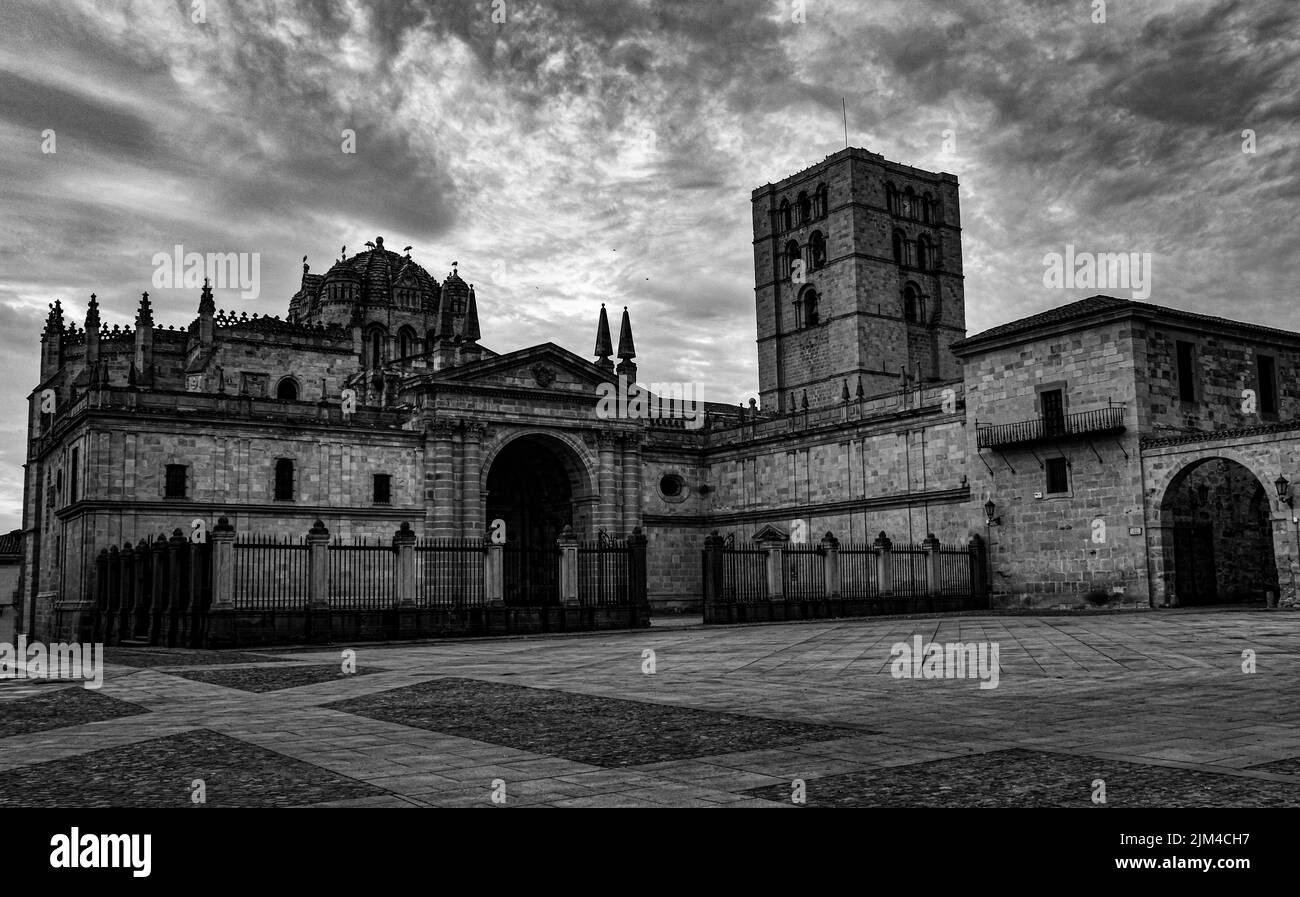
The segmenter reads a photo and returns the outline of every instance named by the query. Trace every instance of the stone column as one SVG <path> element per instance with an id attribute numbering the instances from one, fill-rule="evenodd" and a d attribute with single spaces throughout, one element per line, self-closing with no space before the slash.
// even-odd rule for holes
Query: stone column
<path id="1" fill-rule="evenodd" d="M 416 537 L 408 522 L 402 522 L 399 529 L 394 533 L 393 546 L 397 553 L 396 572 L 396 600 L 400 606 L 415 606 L 416 593 L 415 547 Z"/>
<path id="2" fill-rule="evenodd" d="M 617 437 L 614 432 L 606 430 L 597 431 L 597 440 L 599 460 L 598 473 L 598 502 L 594 524 L 596 531 L 603 530 L 612 536 L 616 533 L 619 524 L 617 502 L 617 485 L 614 462 Z M 592 533 L 593 537 L 599 533 Z"/>
<path id="3" fill-rule="evenodd" d="M 824 558 L 825 592 L 826 598 L 837 599 L 841 597 L 841 586 L 839 556 L 839 541 L 829 530 L 823 538 L 820 543 Z"/>
<path id="4" fill-rule="evenodd" d="M 707 616 L 710 605 L 723 602 L 725 575 L 725 560 L 724 556 L 725 540 L 715 528 L 705 540 L 705 559 L 702 598 Z"/>
<path id="5" fill-rule="evenodd" d="M 476 539 L 482 537 L 486 529 L 485 514 L 481 485 L 482 467 L 481 443 L 485 430 L 483 425 L 475 423 L 468 423 L 464 426 L 462 438 L 463 460 L 461 472 L 462 478 L 462 493 L 461 504 L 463 512 L 461 534 L 465 539 Z"/>
<path id="6" fill-rule="evenodd" d="M 579 603 L 578 598 L 578 564 L 577 553 L 578 543 L 571 526 L 566 525 L 557 543 L 561 550 L 559 577 L 560 600 L 562 604 L 575 606 Z"/>
<path id="7" fill-rule="evenodd" d="M 455 491 L 454 485 L 453 424 L 444 420 L 434 420 L 429 422 L 426 436 L 426 521 L 430 529 L 429 535 L 438 538 L 452 538 L 456 536 L 454 499 Z"/>
<path id="8" fill-rule="evenodd" d="M 632 534 L 641 524 L 641 497 L 642 465 L 640 453 L 641 433 L 625 433 L 623 439 L 622 475 L 623 479 L 623 533 Z"/>
<path id="9" fill-rule="evenodd" d="M 233 608 L 234 574 L 234 546 L 236 534 L 227 517 L 218 517 L 217 524 L 210 533 L 212 548 L 211 560 L 212 566 L 212 598 L 211 609 L 216 610 Z"/>

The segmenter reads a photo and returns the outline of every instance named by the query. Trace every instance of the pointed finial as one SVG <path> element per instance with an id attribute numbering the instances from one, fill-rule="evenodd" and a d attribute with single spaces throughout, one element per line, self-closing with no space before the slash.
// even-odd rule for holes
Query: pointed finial
<path id="1" fill-rule="evenodd" d="M 625 305 L 623 312 L 620 331 L 620 338 L 617 355 L 621 360 L 628 360 L 636 357 L 628 309 Z"/>
<path id="2" fill-rule="evenodd" d="M 608 362 L 613 350 L 605 304 L 602 302 L 598 322 L 598 327 L 594 355 L 603 362 Z"/>
<path id="3" fill-rule="evenodd" d="M 462 331 L 463 338 L 470 342 L 476 342 L 480 337 L 480 332 L 474 291 L 471 284 Z"/>
<path id="4" fill-rule="evenodd" d="M 146 290 L 142 294 L 137 313 L 136 320 L 137 327 L 152 326 L 153 322 L 152 310 L 149 298 L 149 294 Z"/>
<path id="5" fill-rule="evenodd" d="M 850 399 L 850 395 L 849 390 L 847 384 L 847 379 L 843 380 L 842 393 L 842 401 L 847 403 Z"/>

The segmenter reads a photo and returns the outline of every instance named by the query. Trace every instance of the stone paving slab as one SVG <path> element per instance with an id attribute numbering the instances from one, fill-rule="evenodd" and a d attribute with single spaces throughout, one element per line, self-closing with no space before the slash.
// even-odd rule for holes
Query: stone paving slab
<path id="1" fill-rule="evenodd" d="M 214 653 L 137 650 L 108 667 L 101 691 L 44 683 L 0 681 L 0 796 L 7 806 L 162 805 L 190 795 L 176 783 L 207 756 L 230 806 L 693 806 L 790 808 L 791 781 L 805 780 L 810 805 L 939 806 L 1091 805 L 1091 778 L 1106 778 L 1109 806 L 1300 806 L 1300 701 L 1300 614 L 1241 611 L 1181 611 L 1120 615 L 989 615 L 796 622 L 745 627 L 658 627 L 632 632 Z M 971 679 L 894 679 L 890 647 L 916 635 L 927 641 L 994 641 L 1000 646 L 998 688 L 982 689 Z M 332 675 L 308 684 L 254 693 L 230 685 L 314 678 L 324 666 Z M 354 650 L 364 676 L 335 677 L 344 650 Z M 104 713 L 101 699 L 136 708 L 130 716 Z M 645 648 L 655 650 L 656 673 L 641 672 Z M 19 716 L 40 721 L 41 731 L 18 731 Z M 1242 651 L 1254 651 L 1256 672 L 1242 672 Z M 505 784 L 506 803 L 493 803 L 494 781 Z"/>

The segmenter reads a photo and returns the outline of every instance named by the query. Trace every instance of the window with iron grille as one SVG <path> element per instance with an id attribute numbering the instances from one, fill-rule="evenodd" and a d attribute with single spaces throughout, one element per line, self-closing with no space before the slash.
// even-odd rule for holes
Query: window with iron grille
<path id="1" fill-rule="evenodd" d="M 290 459 L 277 459 L 275 466 L 275 475 L 274 492 L 276 500 L 294 500 L 294 462 Z"/>
<path id="2" fill-rule="evenodd" d="M 1066 458 L 1048 458 L 1045 463 L 1047 479 L 1046 490 L 1047 494 L 1069 493 L 1068 466 Z"/>
<path id="3" fill-rule="evenodd" d="M 377 504 L 391 504 L 391 475 L 385 474 L 375 474 L 373 478 L 373 502 Z"/>
<path id="4" fill-rule="evenodd" d="M 179 464 L 167 464 L 165 474 L 165 498 L 185 498 L 187 493 L 187 466 Z"/>
<path id="5" fill-rule="evenodd" d="M 1194 346 L 1191 342 L 1177 341 L 1176 345 L 1179 398 L 1182 402 L 1196 402 L 1196 384 L 1194 358 Z"/>

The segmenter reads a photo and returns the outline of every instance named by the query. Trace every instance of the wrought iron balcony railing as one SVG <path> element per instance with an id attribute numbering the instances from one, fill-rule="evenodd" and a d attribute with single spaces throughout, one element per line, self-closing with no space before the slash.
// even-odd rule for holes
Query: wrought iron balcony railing
<path id="1" fill-rule="evenodd" d="M 1122 431 L 1124 427 L 1123 418 L 1124 406 L 1109 406 L 1104 408 L 1053 417 L 1045 417 L 1003 425 L 980 425 L 977 431 L 979 448 L 1004 446 L 1066 439 L 1078 436 L 1095 435 Z"/>

